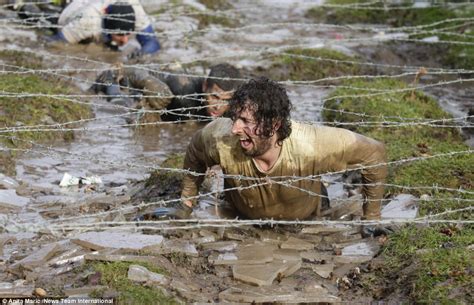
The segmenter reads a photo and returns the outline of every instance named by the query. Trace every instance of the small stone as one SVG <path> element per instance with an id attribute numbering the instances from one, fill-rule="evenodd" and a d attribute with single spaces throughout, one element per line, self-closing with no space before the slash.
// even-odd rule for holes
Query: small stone
<path id="1" fill-rule="evenodd" d="M 158 245 L 162 243 L 164 239 L 161 235 L 148 235 L 137 233 L 113 232 L 105 231 L 103 232 L 88 232 L 77 235 L 70 240 L 72 242 L 86 248 L 94 250 L 101 250 L 105 248 L 131 249 L 138 250 L 147 246 Z"/>
<path id="2" fill-rule="evenodd" d="M 380 246 L 375 243 L 363 242 L 359 243 L 344 247 L 341 254 L 344 256 L 369 256 L 374 257 L 377 253 L 380 248 Z"/>
<path id="3" fill-rule="evenodd" d="M 281 248 L 284 249 L 304 250 L 309 250 L 314 249 L 314 244 L 311 243 L 304 240 L 293 237 L 291 237 L 286 241 L 281 244 Z"/>
<path id="4" fill-rule="evenodd" d="M 36 267 L 40 266 L 46 263 L 55 253 L 59 251 L 61 247 L 56 243 L 52 243 L 54 244 L 49 244 L 36 251 L 30 255 L 15 263 L 11 266 L 12 270 L 21 266 L 26 269 L 31 270 Z"/>
<path id="5" fill-rule="evenodd" d="M 40 288 L 35 288 L 34 292 L 34 296 L 35 295 L 38 297 L 44 297 L 48 294 L 47 293 L 44 289 Z"/>
<path id="6" fill-rule="evenodd" d="M 335 303 L 341 300 L 337 296 L 329 294 L 327 290 L 320 286 L 310 291 L 296 291 L 293 286 L 288 286 L 274 285 L 266 287 L 254 287 L 246 285 L 237 285 L 224 291 L 219 294 L 219 300 L 223 302 L 240 303 L 283 303 L 287 304 L 304 303 Z"/>
<path id="7" fill-rule="evenodd" d="M 201 244 L 202 251 L 203 250 L 211 250 L 221 252 L 227 252 L 232 251 L 236 249 L 238 244 L 236 241 L 221 241 L 217 242 L 205 243 Z"/>
<path id="8" fill-rule="evenodd" d="M 13 210 L 17 211 L 19 210 L 28 204 L 30 200 L 26 197 L 18 196 L 15 189 L 9 189 L 5 190 L 0 190 L 0 211 L 5 210 L 5 211 L 9 211 Z"/>
<path id="9" fill-rule="evenodd" d="M 233 265 L 239 262 L 237 257 L 236 254 L 232 253 L 212 253 L 208 258 L 209 263 L 216 265 Z"/>
<path id="10" fill-rule="evenodd" d="M 300 253 L 301 257 L 306 260 L 313 262 L 332 261 L 333 257 L 334 256 L 327 252 L 311 251 L 305 251 Z"/>
<path id="11" fill-rule="evenodd" d="M 412 219 L 416 218 L 418 212 L 417 199 L 415 196 L 408 194 L 399 194 L 391 201 L 387 205 L 383 207 L 381 211 L 382 219 Z"/>
<path id="12" fill-rule="evenodd" d="M 288 238 L 284 235 L 276 233 L 272 231 L 266 230 L 262 230 L 264 231 L 258 231 L 258 234 L 260 238 L 260 240 L 266 243 L 268 243 L 278 245 L 282 243 L 283 241 L 287 239 Z"/>
<path id="13" fill-rule="evenodd" d="M 293 260 L 301 260 L 301 256 L 299 251 L 298 250 L 290 249 L 278 249 L 273 252 L 273 256 L 275 259 L 284 260 L 288 260 L 286 261 Z"/>
<path id="14" fill-rule="evenodd" d="M 9 177 L 4 175 L 5 174 L 0 173 L 0 189 L 15 189 L 19 187 L 19 183 L 15 180 Z"/>
<path id="15" fill-rule="evenodd" d="M 302 229 L 302 233 L 311 234 L 321 234 L 334 233 L 346 231 L 350 231 L 352 229 L 351 226 L 345 225 L 315 225 L 317 226 L 307 227 Z"/>
<path id="16" fill-rule="evenodd" d="M 248 245 L 239 247 L 237 250 L 236 255 L 238 259 L 238 264 L 246 265 L 259 264 L 269 262 L 273 260 L 273 252 L 277 249 L 276 245 L 258 242 Z"/>
<path id="17" fill-rule="evenodd" d="M 169 279 L 166 276 L 156 273 L 150 271 L 146 268 L 142 266 L 138 265 L 130 265 L 129 267 L 128 274 L 128 278 L 133 281 L 135 282 L 144 283 L 156 284 L 161 285 L 166 285 L 169 283 Z"/>
<path id="18" fill-rule="evenodd" d="M 301 266 L 301 261 L 274 261 L 269 263 L 256 265 L 233 265 L 233 274 L 234 278 L 248 283 L 260 286 L 270 286 L 275 279 L 279 276 L 288 276 L 297 271 Z"/>
<path id="19" fill-rule="evenodd" d="M 327 263 L 329 264 L 314 265 L 312 266 L 312 270 L 318 274 L 320 276 L 324 278 L 330 278 L 335 266 L 333 263 Z"/>

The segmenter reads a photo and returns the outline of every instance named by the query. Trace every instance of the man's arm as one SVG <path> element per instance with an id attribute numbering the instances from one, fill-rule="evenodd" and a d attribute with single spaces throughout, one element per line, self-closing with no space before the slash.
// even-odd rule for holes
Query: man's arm
<path id="1" fill-rule="evenodd" d="M 138 42 L 139 42 L 141 46 L 140 53 L 143 54 L 151 54 L 155 53 L 159 51 L 161 47 L 159 42 L 155 35 L 155 33 L 153 29 L 151 24 L 144 29 L 139 33 L 137 34 L 136 38 Z"/>
<path id="2" fill-rule="evenodd" d="M 162 110 L 166 108 L 171 101 L 172 94 L 167 85 L 161 81 L 157 78 L 149 74 L 148 72 L 141 69 L 133 68 L 127 68 L 123 70 L 123 75 L 128 81 L 129 86 L 135 89 L 141 90 L 145 98 L 147 108 L 155 110 Z"/>
<path id="3" fill-rule="evenodd" d="M 355 141 L 351 141 L 345 145 L 344 157 L 348 165 L 348 168 L 362 168 L 361 172 L 363 187 L 363 194 L 366 200 L 363 206 L 364 217 L 367 219 L 380 219 L 381 215 L 381 199 L 383 198 L 384 190 L 384 184 L 387 174 L 386 156 L 384 144 L 373 139 L 354 133 L 355 137 Z"/>
<path id="4" fill-rule="evenodd" d="M 381 215 L 380 208 L 380 202 L 383 196 L 384 188 L 383 184 L 387 174 L 386 158 L 384 145 L 378 141 L 342 128 L 320 127 L 316 138 L 316 148 L 315 152 L 321 167 L 322 172 L 331 172 L 355 169 L 361 169 L 363 188 L 363 194 L 365 198 L 364 208 L 364 215 L 366 219 L 379 219 Z"/>
<path id="5" fill-rule="evenodd" d="M 201 130 L 194 134 L 190 143 L 188 146 L 183 165 L 183 169 L 200 174 L 205 172 L 207 168 L 204 156 L 205 152 L 203 145 L 202 136 L 202 130 Z M 204 179 L 204 175 L 193 175 L 191 172 L 185 175 L 183 180 L 181 196 L 182 202 L 189 207 L 193 207 L 196 203 L 196 199 L 188 199 L 197 195 L 198 195 L 199 189 Z"/>
<path id="6" fill-rule="evenodd" d="M 186 174 L 183 180 L 181 198 L 184 204 L 189 207 L 193 207 L 197 200 L 194 198 L 190 198 L 198 195 L 200 187 L 204 179 L 204 174 L 208 168 L 217 163 L 212 156 L 214 150 L 209 143 L 206 146 L 206 135 L 215 125 L 211 123 L 204 128 L 195 133 L 188 147 L 184 161 L 183 169 L 191 171 L 187 174 Z M 197 172 L 197 175 L 192 174 Z"/>

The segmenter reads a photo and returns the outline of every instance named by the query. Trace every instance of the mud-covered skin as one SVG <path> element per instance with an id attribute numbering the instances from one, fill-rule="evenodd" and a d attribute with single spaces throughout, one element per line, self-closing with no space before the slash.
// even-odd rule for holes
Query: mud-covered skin
<path id="1" fill-rule="evenodd" d="M 367 199 L 364 208 L 364 216 L 368 219 L 380 219 L 380 201 L 383 195 L 383 187 L 373 183 L 383 183 L 387 174 L 384 144 L 344 129 L 306 125 L 293 122 L 291 136 L 283 141 L 281 153 L 273 167 L 267 172 L 260 171 L 251 157 L 246 156 L 240 146 L 239 139 L 231 134 L 232 121 L 228 119 L 217 119 L 195 134 L 188 148 L 184 163 L 184 168 L 201 173 L 205 172 L 206 168 L 216 164 L 221 166 L 224 174 L 258 178 L 254 180 L 244 179 L 225 179 L 225 188 L 243 188 L 226 192 L 226 199 L 234 205 L 240 213 L 247 218 L 306 219 L 314 214 L 320 215 L 320 197 L 301 191 L 303 189 L 321 195 L 321 182 L 317 179 L 303 179 L 291 184 L 295 188 L 275 183 L 270 183 L 249 187 L 256 183 L 265 182 L 266 177 L 294 176 L 301 177 L 365 167 L 361 172 L 364 185 L 363 193 Z M 199 176 L 188 175 L 184 177 L 182 199 L 197 195 L 203 178 Z"/>

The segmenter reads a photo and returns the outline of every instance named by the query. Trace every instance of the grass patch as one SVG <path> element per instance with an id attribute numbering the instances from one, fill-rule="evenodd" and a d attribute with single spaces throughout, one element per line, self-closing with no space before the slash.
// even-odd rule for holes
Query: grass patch
<path id="1" fill-rule="evenodd" d="M 91 117 L 91 112 L 88 106 L 72 103 L 68 101 L 50 98 L 46 96 L 40 96 L 36 97 L 0 97 L 0 110 L 4 113 L 0 118 L 0 125 L 2 128 L 38 125 L 51 125 L 57 123 L 62 123 Z M 36 75 L 5 74 L 0 76 L 0 87 L 2 91 L 17 94 L 66 94 L 70 92 L 64 89 L 65 84 L 44 79 Z M 13 132 L 5 133 L 2 135 L 16 137 L 22 140 L 42 141 L 47 140 L 58 139 L 58 134 L 65 140 L 70 140 L 74 137 L 72 131 L 59 132 L 55 131 L 25 131 L 21 132 Z M 18 147 L 25 147 L 25 142 L 2 138 L 1 141 L 9 146 Z M 71 125 L 67 127 L 75 127 Z"/>
<path id="2" fill-rule="evenodd" d="M 231 28 L 239 26 L 240 24 L 238 20 L 229 18 L 229 17 L 222 15 L 215 15 L 218 13 L 214 12 L 211 12 L 207 13 L 196 13 L 191 16 L 195 18 L 199 21 L 199 25 L 198 28 L 201 29 L 205 28 L 211 25 L 211 24 L 220 25 L 226 27 L 231 27 Z"/>
<path id="3" fill-rule="evenodd" d="M 474 254 L 472 250 L 467 250 L 466 247 L 474 243 L 474 231 L 472 226 L 456 230 L 448 226 L 437 225 L 432 227 L 418 228 L 414 226 L 408 226 L 391 236 L 383 251 L 383 255 L 387 258 L 387 264 L 380 272 L 394 271 L 396 286 L 404 286 L 408 289 L 407 293 L 411 300 L 421 303 L 456 304 L 472 304 L 474 299 L 472 293 L 474 286 L 472 264 L 474 260 Z"/>
<path id="4" fill-rule="evenodd" d="M 43 66 L 42 62 L 42 58 L 41 58 L 30 52 L 24 52 L 12 50 L 0 50 L 0 58 L 5 64 L 10 65 L 16 67 L 4 67 L 8 70 L 14 70 L 20 67 L 28 69 L 41 69 Z"/>
<path id="5" fill-rule="evenodd" d="M 454 43 L 445 44 L 446 50 L 441 60 L 443 65 L 452 68 L 470 70 L 474 70 L 474 24 L 470 21 L 463 21 L 456 20 L 433 26 L 425 29 L 425 33 L 411 35 L 410 38 L 414 38 L 417 39 L 435 35 L 438 36 L 441 41 L 449 41 Z M 466 9 L 456 11 L 456 18 L 474 18 L 474 8 L 464 8 Z"/>
<path id="6" fill-rule="evenodd" d="M 359 65 L 350 63 L 338 63 L 334 61 L 357 61 L 354 57 L 348 56 L 338 51 L 324 48 L 312 49 L 301 49 L 297 48 L 286 51 L 285 54 L 280 54 L 273 56 L 272 61 L 274 62 L 265 74 L 276 80 L 315 80 L 327 77 L 331 77 L 357 74 L 361 73 L 361 69 Z"/>
<path id="7" fill-rule="evenodd" d="M 410 5 L 409 3 L 395 4 L 388 4 L 381 2 L 370 3 L 370 1 L 330 0 L 325 3 L 331 5 L 342 5 L 339 7 L 316 7 L 312 8 L 306 13 L 306 17 L 314 19 L 318 22 L 337 24 L 350 24 L 357 23 L 380 24 L 387 24 L 393 26 L 413 26 L 431 23 L 455 17 L 455 12 L 447 7 L 408 8 L 403 8 Z M 341 6 L 347 5 L 345 8 Z"/>
<path id="8" fill-rule="evenodd" d="M 474 18 L 474 9 L 470 6 L 459 7 L 455 8 L 447 6 L 421 8 L 393 9 L 399 6 L 406 6 L 411 4 L 403 3 L 399 5 L 380 2 L 370 4 L 369 1 L 337 0 L 330 0 L 325 3 L 335 5 L 359 4 L 359 8 L 349 7 L 344 8 L 316 7 L 307 11 L 306 16 L 319 22 L 334 24 L 349 24 L 353 23 L 376 24 L 386 24 L 394 27 L 428 25 L 442 21 L 457 18 Z M 474 45 L 464 44 L 467 43 L 474 43 L 474 39 L 472 36 L 474 32 L 474 24 L 469 20 L 452 20 L 452 21 L 425 27 L 421 30 L 417 28 L 416 33 L 410 35 L 410 39 L 419 39 L 431 36 L 438 36 L 439 40 L 457 42 L 460 44 L 451 44 L 441 45 L 447 50 L 443 52 L 442 64 L 451 68 L 470 70 L 474 70 Z M 364 4 L 371 7 L 380 8 L 380 10 L 364 9 Z M 409 29 L 406 33 L 410 34 Z"/>
<path id="9" fill-rule="evenodd" d="M 120 262 L 114 262 L 108 263 L 100 262 L 91 263 L 91 266 L 95 271 L 100 272 L 101 276 L 100 283 L 114 289 L 119 292 L 118 303 L 119 304 L 180 304 L 172 298 L 164 295 L 161 290 L 135 283 L 128 279 L 128 270 L 130 265 L 137 264 L 145 267 L 150 271 L 163 274 L 163 270 L 146 263 Z"/>
<path id="10" fill-rule="evenodd" d="M 13 66 L 5 68 L 12 74 L 0 74 L 0 89 L 4 94 L 0 99 L 0 127 L 3 131 L 0 137 L 0 144 L 12 148 L 27 148 L 32 145 L 27 141 L 46 141 L 61 138 L 67 141 L 73 139 L 74 135 L 72 131 L 55 131 L 47 130 L 37 131 L 31 130 L 9 131 L 13 128 L 19 128 L 38 125 L 51 125 L 92 117 L 92 112 L 88 106 L 77 104 L 64 100 L 50 98 L 46 96 L 26 96 L 22 97 L 12 96 L 7 96 L 8 93 L 14 94 L 68 94 L 67 84 L 56 79 L 46 78 L 33 74 L 24 74 L 12 73 L 29 69 L 42 69 L 42 60 L 33 54 L 25 52 L 4 50 L 0 52 L 0 59 L 7 65 Z M 15 175 L 14 164 L 15 152 L 1 153 L 0 162 L 0 169 L 9 175 Z M 48 129 L 48 126 L 42 126 L 38 128 Z M 66 127 L 74 127 L 78 125 L 69 125 Z"/>
<path id="11" fill-rule="evenodd" d="M 396 80 L 379 80 L 375 81 L 354 81 L 346 83 L 357 89 L 336 89 L 325 104 L 323 116 L 326 121 L 360 123 L 348 126 L 353 130 L 384 142 L 386 146 L 389 162 L 414 157 L 427 157 L 457 151 L 469 150 L 457 129 L 442 126 L 453 122 L 441 120 L 452 118 L 449 114 L 443 111 L 434 100 L 419 92 L 410 90 L 407 84 Z M 460 303 L 471 303 L 473 290 L 472 251 L 465 248 L 474 243 L 474 226 L 450 227 L 446 225 L 434 225 L 430 227 L 416 227 L 410 224 L 392 235 L 383 251 L 387 263 L 379 271 L 379 279 L 371 279 L 380 285 L 387 285 L 387 293 L 405 289 L 412 302 L 442 303 L 454 298 Z M 474 172 L 474 156 L 473 153 L 439 157 L 389 167 L 388 183 L 410 187 L 430 187 L 434 186 L 457 189 L 473 190 Z M 468 207 L 472 205 L 473 195 L 459 192 L 448 192 L 435 187 L 426 189 L 403 189 L 390 187 L 386 190 L 388 195 L 400 193 L 410 193 L 416 196 L 428 194 L 432 199 L 419 202 L 421 215 L 436 214 L 448 210 Z M 383 127 L 388 124 L 383 122 L 408 123 L 416 121 L 405 118 L 414 118 L 433 121 L 434 127 L 414 125 L 391 127 Z M 473 219 L 472 211 L 444 215 L 442 219 Z M 409 89 L 402 92 L 360 97 L 346 97 L 383 91 L 389 89 Z M 364 114 L 363 116 L 339 112 L 339 110 Z M 381 122 L 367 126 L 368 121 Z M 427 248 L 427 251 L 416 251 Z"/>
<path id="12" fill-rule="evenodd" d="M 221 10 L 228 9 L 232 8 L 232 5 L 226 0 L 199 0 L 199 2 L 207 7 L 208 9 L 213 10 Z"/>
<path id="13" fill-rule="evenodd" d="M 150 177 L 146 180 L 145 185 L 147 187 L 157 185 L 170 184 L 176 184 L 176 183 L 180 184 L 184 174 L 171 171 L 163 170 L 154 170 L 150 175 Z M 160 166 L 163 168 L 170 168 L 181 169 L 183 168 L 184 158 L 184 154 L 175 153 L 177 154 L 171 154 L 167 159 L 162 162 Z"/>

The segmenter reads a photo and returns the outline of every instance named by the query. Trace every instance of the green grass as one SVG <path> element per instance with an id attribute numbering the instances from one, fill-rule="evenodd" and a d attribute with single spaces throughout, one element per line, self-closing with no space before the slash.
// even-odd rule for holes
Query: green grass
<path id="1" fill-rule="evenodd" d="M 276 80 L 316 80 L 327 77 L 333 77 L 337 76 L 359 74 L 361 69 L 357 64 L 345 63 L 337 63 L 334 61 L 356 61 L 354 57 L 348 56 L 338 51 L 324 48 L 310 49 L 302 49 L 296 48 L 285 51 L 289 54 L 279 54 L 272 57 L 273 65 L 264 73 Z"/>
<path id="2" fill-rule="evenodd" d="M 229 9 L 233 6 L 226 0 L 199 0 L 199 2 L 205 5 L 208 9 L 213 10 L 222 10 Z"/>
<path id="3" fill-rule="evenodd" d="M 175 172 L 163 170 L 154 170 L 150 175 L 150 177 L 146 180 L 145 185 L 147 187 L 155 185 L 172 184 L 176 184 L 176 183 L 180 184 L 184 174 Z M 184 161 L 184 154 L 170 154 L 167 159 L 162 162 L 160 166 L 164 168 L 171 168 L 182 169 Z"/>
<path id="4" fill-rule="evenodd" d="M 0 50 L 0 59 L 6 64 L 12 66 L 17 66 L 15 67 L 6 67 L 7 70 L 13 70 L 18 67 L 22 67 L 28 69 L 41 69 L 43 66 L 41 58 L 30 52 L 24 52 L 12 50 Z"/>
<path id="5" fill-rule="evenodd" d="M 313 19 L 317 22 L 321 22 L 335 24 L 349 24 L 353 23 L 374 24 L 386 24 L 394 27 L 428 25 L 442 21 L 455 18 L 474 18 L 474 7 L 468 6 L 454 8 L 440 6 L 436 7 L 405 9 L 401 9 L 395 10 L 397 5 L 387 5 L 388 10 L 367 10 L 369 9 L 315 7 L 309 10 L 306 15 L 309 18 Z M 467 45 L 461 43 L 474 43 L 473 32 L 474 34 L 474 26 L 471 21 L 451 21 L 440 24 L 423 28 L 423 30 L 418 30 L 416 34 L 411 34 L 409 38 L 414 39 L 419 39 L 431 36 L 438 36 L 439 40 L 458 42 L 458 44 L 442 44 L 444 57 L 441 60 L 443 65 L 453 68 L 469 70 L 474 70 L 474 45 Z M 367 1 L 341 0 L 329 0 L 326 4 L 338 4 L 338 5 L 369 2 Z M 372 7 L 385 7 L 381 1 L 370 5 Z M 406 6 L 410 4 L 400 4 Z"/>
<path id="6" fill-rule="evenodd" d="M 56 99 L 45 96 L 39 96 L 37 97 L 0 97 L 0 109 L 4 114 L 0 119 L 0 125 L 2 128 L 56 123 L 62 123 L 91 117 L 91 112 L 88 106 L 81 104 L 77 104 L 64 100 Z M 65 85 L 64 83 L 44 79 L 36 75 L 5 74 L 0 76 L 0 87 L 2 91 L 17 94 L 66 94 L 70 91 L 64 89 Z M 5 133 L 2 135 L 14 136 L 24 140 L 40 141 L 56 139 L 61 136 L 64 140 L 70 140 L 74 137 L 72 131 L 59 132 L 55 131 L 27 131 L 25 132 L 15 132 Z M 20 147 L 24 146 L 23 142 L 3 138 L 2 141 L 10 146 Z M 73 127 L 78 125 L 70 125 L 69 127 Z"/>
<path id="7" fill-rule="evenodd" d="M 0 128 L 5 129 L 0 136 L 0 144 L 6 147 L 23 149 L 32 146 L 28 141 L 39 142 L 59 139 L 70 140 L 74 137 L 73 131 L 34 131 L 33 130 L 17 132 L 7 130 L 24 126 L 46 125 L 73 121 L 91 117 L 92 113 L 88 105 L 77 104 L 61 99 L 55 99 L 45 96 L 31 97 L 1 96 L 0 101 Z M 6 69 L 13 73 L 0 75 L 0 90 L 6 95 L 7 93 L 16 94 L 67 94 L 71 92 L 67 88 L 67 84 L 56 79 L 43 77 L 37 74 L 26 73 L 22 74 L 14 73 L 28 69 L 39 69 L 43 68 L 41 58 L 30 53 L 17 51 L 0 51 L 0 60 L 7 64 Z M 0 170 L 9 175 L 15 175 L 14 162 L 17 153 L 13 151 L 0 153 Z M 65 127 L 78 127 L 76 123 Z M 47 129 L 47 126 L 42 127 Z"/>
<path id="8" fill-rule="evenodd" d="M 472 227 L 464 227 L 456 231 L 447 226 L 437 225 L 432 227 L 418 228 L 414 226 L 408 226 L 390 237 L 388 244 L 384 247 L 383 254 L 388 260 L 384 272 L 396 270 L 396 285 L 411 287 L 409 291 L 409 297 L 418 303 L 459 304 L 472 304 L 474 287 L 473 270 L 474 252 L 465 248 L 474 243 L 474 231 Z M 411 269 L 416 265 L 415 271 L 402 271 Z M 449 236 L 445 233 L 452 231 L 453 236 Z"/>
<path id="9" fill-rule="evenodd" d="M 419 8 L 407 9 L 394 9 L 398 6 L 407 6 L 411 4 L 391 5 L 386 5 L 382 2 L 367 4 L 371 1 L 329 0 L 326 4 L 338 5 L 357 4 L 365 4 L 370 7 L 380 9 L 364 9 L 362 5 L 357 8 L 351 7 L 338 8 L 324 7 L 313 7 L 306 13 L 306 17 L 314 19 L 318 22 L 337 24 L 365 23 L 372 24 L 388 24 L 394 26 L 413 26 L 431 23 L 455 17 L 454 11 L 444 7 Z"/>
<path id="10" fill-rule="evenodd" d="M 146 263 L 120 262 L 105 263 L 101 262 L 91 263 L 91 268 L 101 274 L 100 284 L 105 285 L 115 290 L 119 293 L 118 304 L 135 304 L 139 305 L 144 304 L 180 304 L 171 297 L 165 296 L 158 288 L 147 287 L 141 284 L 136 284 L 128 279 L 128 270 L 130 265 L 137 264 L 145 267 L 152 272 L 163 274 L 163 270 Z M 100 297 L 100 292 L 97 292 L 96 297 Z"/>
<path id="11" fill-rule="evenodd" d="M 472 250 L 467 250 L 466 246 L 474 244 L 474 229 L 473 225 L 454 228 L 441 225 L 421 226 L 408 225 L 391 236 L 383 250 L 383 257 L 388 261 L 378 272 L 379 278 L 370 278 L 370 284 L 365 283 L 364 287 L 375 285 L 387 285 L 386 291 L 405 290 L 411 302 L 428 303 L 438 302 L 442 304 L 451 301 L 468 304 L 472 303 L 473 279 L 473 258 Z M 442 128 L 443 122 L 436 123 L 438 127 L 420 126 L 410 126 L 384 127 L 383 123 L 363 127 L 363 122 L 372 121 L 382 122 L 391 121 L 402 123 L 411 121 L 402 118 L 415 118 L 437 120 L 452 117 L 440 108 L 435 101 L 420 92 L 407 91 L 380 95 L 360 97 L 343 97 L 367 93 L 371 90 L 402 89 L 409 89 L 408 84 L 395 80 L 381 80 L 374 81 L 353 81 L 345 84 L 360 89 L 336 89 L 324 106 L 328 109 L 362 113 L 368 116 L 361 116 L 327 110 L 323 111 L 323 116 L 326 121 L 360 123 L 350 126 L 352 130 L 384 142 L 386 146 L 389 162 L 414 157 L 427 157 L 449 152 L 469 150 L 456 128 Z M 419 201 L 421 216 L 472 206 L 472 201 L 462 201 L 462 199 L 473 200 L 474 195 L 440 190 L 434 186 L 473 191 L 474 171 L 474 157 L 472 153 L 427 159 L 389 167 L 388 183 L 410 187 L 434 187 L 429 189 L 403 189 L 392 187 L 386 189 L 387 196 L 403 192 L 419 196 L 427 193 L 433 200 Z M 473 219 L 472 211 L 444 215 L 442 219 Z M 452 237 L 445 234 L 445 230 L 453 231 Z M 416 252 L 421 249 L 428 251 Z"/>

